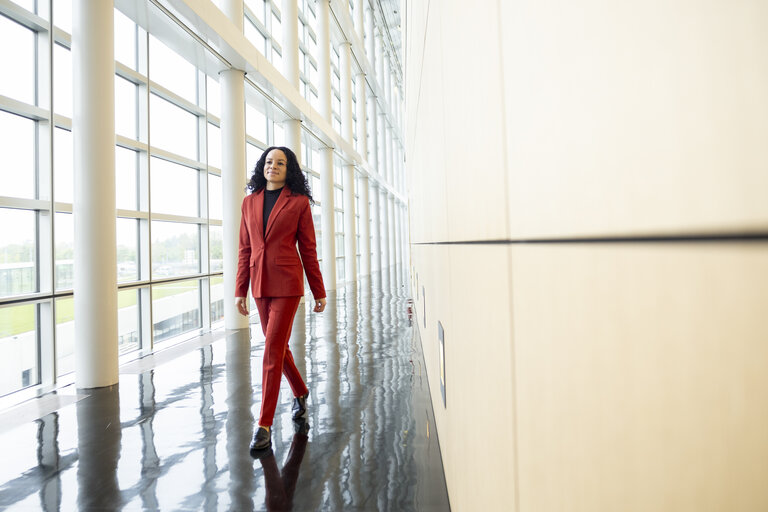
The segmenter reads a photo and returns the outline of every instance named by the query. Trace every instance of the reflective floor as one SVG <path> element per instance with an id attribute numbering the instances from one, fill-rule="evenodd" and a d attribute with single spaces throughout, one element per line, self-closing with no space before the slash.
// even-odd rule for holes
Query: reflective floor
<path id="1" fill-rule="evenodd" d="M 441 511 L 450 510 L 419 340 L 409 319 L 405 286 L 389 294 L 365 281 L 356 289 L 340 290 L 329 297 L 329 306 L 323 314 L 309 314 L 301 304 L 290 343 L 294 358 L 310 389 L 307 424 L 291 421 L 291 392 L 284 378 L 273 427 L 272 450 L 260 458 L 251 457 L 248 448 L 260 404 L 260 383 L 263 336 L 257 323 L 248 330 L 215 333 L 122 367 L 119 386 L 78 392 L 69 387 L 0 415 L 0 445 L 3 449 L 0 471 L 0 510 L 152 510 Z"/>

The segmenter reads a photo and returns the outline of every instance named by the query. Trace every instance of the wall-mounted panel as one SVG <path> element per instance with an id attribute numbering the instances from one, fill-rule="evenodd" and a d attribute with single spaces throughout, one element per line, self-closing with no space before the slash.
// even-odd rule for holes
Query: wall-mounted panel
<path id="1" fill-rule="evenodd" d="M 768 228 L 768 171 L 768 93 L 768 62 L 764 50 L 768 45 L 768 3 L 757 0 L 732 3 L 658 0 L 621 2 L 559 0 L 554 2 L 499 2 L 505 88 L 503 103 L 506 113 L 510 211 L 512 238 L 764 231 Z"/>
<path id="2" fill-rule="evenodd" d="M 513 250 L 513 297 L 520 491 L 521 512 L 618 510 L 633 511 L 768 510 L 768 438 L 768 374 L 765 370 L 768 359 L 768 244 L 733 244 L 554 245 L 516 246 Z"/>

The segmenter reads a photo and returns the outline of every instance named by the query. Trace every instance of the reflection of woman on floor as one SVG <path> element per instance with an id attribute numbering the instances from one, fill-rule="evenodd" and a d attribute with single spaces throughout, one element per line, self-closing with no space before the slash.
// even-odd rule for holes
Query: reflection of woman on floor
<path id="1" fill-rule="evenodd" d="M 315 300 L 314 312 L 322 312 L 326 304 L 326 295 L 317 257 L 315 233 L 310 206 L 312 199 L 308 184 L 294 153 L 286 147 L 270 147 L 260 157 L 248 186 L 253 193 L 243 199 L 235 302 L 240 313 L 248 316 L 247 295 L 249 281 L 265 337 L 262 383 L 262 399 L 259 423 L 250 446 L 251 450 L 263 450 L 271 445 L 271 429 L 279 392 L 281 374 L 285 374 L 294 395 L 293 412 L 294 420 L 303 417 L 306 411 L 307 388 L 294 362 L 288 343 L 295 314 L 304 291 L 303 273 L 305 273 Z"/>
<path id="2" fill-rule="evenodd" d="M 308 426 L 305 420 L 297 422 L 297 431 L 294 435 L 286 462 L 281 472 L 278 469 L 275 457 L 271 450 L 260 458 L 265 480 L 266 492 L 266 507 L 268 511 L 282 511 L 293 510 L 293 497 L 301 463 L 306 449 L 308 438 Z"/>

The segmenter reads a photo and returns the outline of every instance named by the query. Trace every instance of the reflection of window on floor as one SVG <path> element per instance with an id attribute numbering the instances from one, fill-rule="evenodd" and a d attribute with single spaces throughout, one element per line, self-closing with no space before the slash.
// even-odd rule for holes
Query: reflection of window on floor
<path id="1" fill-rule="evenodd" d="M 177 315 L 154 324 L 155 336 L 155 341 L 160 341 L 196 328 L 200 327 L 200 317 L 199 310 L 193 310 Z"/>

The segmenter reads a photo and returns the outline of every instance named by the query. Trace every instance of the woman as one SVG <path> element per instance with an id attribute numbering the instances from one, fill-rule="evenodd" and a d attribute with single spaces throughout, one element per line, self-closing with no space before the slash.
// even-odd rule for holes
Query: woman
<path id="1" fill-rule="evenodd" d="M 286 147 L 270 147 L 261 155 L 247 188 L 254 192 L 243 199 L 235 302 L 240 314 L 248 315 L 247 295 L 249 280 L 266 340 L 263 360 L 262 399 L 259 423 L 250 446 L 250 450 L 262 450 L 271 446 L 271 428 L 279 392 L 281 373 L 285 374 L 294 395 L 293 418 L 298 419 L 305 415 L 308 390 L 294 362 L 288 343 L 295 314 L 304 291 L 303 268 L 315 300 L 314 312 L 323 312 L 326 304 L 326 295 L 317 257 L 315 234 L 310 205 L 312 199 L 308 184 L 294 153 Z"/>

